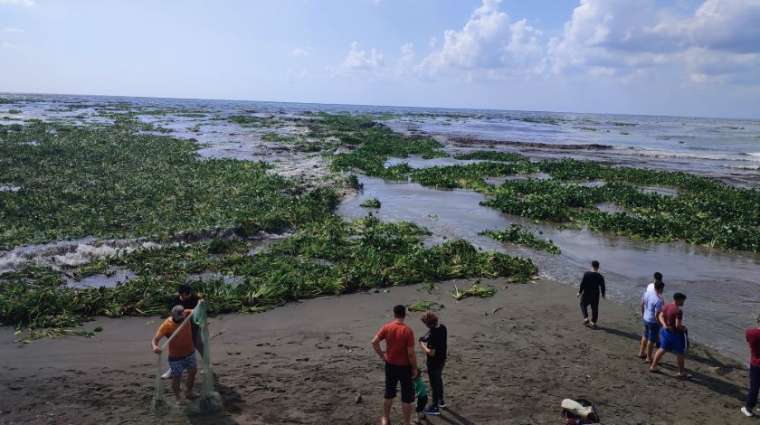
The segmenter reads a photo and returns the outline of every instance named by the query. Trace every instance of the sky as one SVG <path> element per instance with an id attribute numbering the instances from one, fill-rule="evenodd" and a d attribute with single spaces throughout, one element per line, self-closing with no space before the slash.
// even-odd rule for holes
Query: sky
<path id="1" fill-rule="evenodd" d="M 212 0 L 0 0 L 0 92 L 17 92 L 259 100 L 354 104 L 621 113 L 760 118 L 760 0 Z"/>

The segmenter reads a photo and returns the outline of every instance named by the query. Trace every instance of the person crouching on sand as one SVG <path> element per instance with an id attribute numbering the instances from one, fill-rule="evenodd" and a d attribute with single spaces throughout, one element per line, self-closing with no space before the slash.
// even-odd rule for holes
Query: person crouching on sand
<path id="1" fill-rule="evenodd" d="M 600 263 L 595 260 L 592 263 L 592 270 L 585 273 L 582 279 L 577 297 L 580 297 L 580 305 L 584 320 L 584 325 L 590 326 L 591 328 L 595 328 L 598 320 L 599 306 L 599 296 L 605 299 L 605 281 L 603 276 L 599 272 Z M 590 305 L 592 312 L 592 317 L 589 324 L 588 309 Z"/>
<path id="2" fill-rule="evenodd" d="M 416 408 L 415 410 L 417 415 L 416 422 L 418 425 L 424 420 L 426 420 L 425 412 L 425 408 L 427 404 L 428 398 L 427 387 L 422 378 L 421 372 L 418 367 L 416 374 L 413 378 L 413 384 L 417 402 L 416 403 Z"/>
<path id="3" fill-rule="evenodd" d="M 180 399 L 180 382 L 183 372 L 187 371 L 187 377 L 185 395 L 186 399 L 192 399 L 196 398 L 193 392 L 195 377 L 197 372 L 197 368 L 191 328 L 187 323 L 169 343 L 169 355 L 168 355 L 172 381 L 172 388 L 178 402 Z M 160 340 L 165 337 L 168 338 L 173 335 L 190 314 L 192 310 L 185 309 L 182 305 L 175 305 L 171 311 L 171 316 L 161 324 L 152 340 L 152 344 L 153 352 L 160 354 L 162 349 L 159 346 Z"/>
<path id="4" fill-rule="evenodd" d="M 641 304 L 640 304 L 644 329 L 640 344 L 640 348 L 639 357 L 643 359 L 651 365 L 653 352 L 656 344 L 657 344 L 660 327 L 658 316 L 664 305 L 664 301 L 662 295 L 665 285 L 662 281 L 662 276 L 658 271 L 655 275 L 654 290 L 652 291 L 646 290 L 642 296 Z"/>
<path id="5" fill-rule="evenodd" d="M 412 402 L 415 398 L 414 388 L 412 378 L 418 374 L 413 331 L 404 323 L 406 312 L 405 306 L 398 305 L 393 308 L 394 320 L 384 325 L 375 336 L 372 341 L 373 348 L 385 365 L 385 397 L 382 421 L 382 425 L 389 425 L 392 404 L 396 394 L 398 384 L 400 383 L 401 391 L 402 410 L 404 419 L 404 425 L 411 425 Z M 385 340 L 386 351 L 382 352 L 380 343 Z"/>
<path id="6" fill-rule="evenodd" d="M 658 317 L 659 322 L 663 327 L 660 331 L 660 347 L 655 354 L 649 370 L 654 373 L 658 372 L 657 367 L 665 352 L 671 352 L 676 355 L 679 372 L 677 376 L 681 379 L 688 379 L 684 364 L 684 358 L 687 346 L 686 326 L 683 325 L 683 315 L 682 308 L 686 299 L 686 295 L 679 293 L 675 293 L 673 297 L 674 302 L 663 307 Z"/>
<path id="7" fill-rule="evenodd" d="M 746 338 L 751 352 L 749 376 L 750 378 L 750 383 L 748 395 L 745 407 L 742 407 L 741 411 L 744 415 L 749 417 L 754 416 L 760 413 L 756 407 L 758 400 L 758 394 L 760 391 L 760 315 L 757 316 L 757 328 L 749 329 L 746 332 Z"/>
<path id="8" fill-rule="evenodd" d="M 425 410 L 426 415 L 440 415 L 440 408 L 445 407 L 442 375 L 446 360 L 447 354 L 447 329 L 444 325 L 439 323 L 438 317 L 433 312 L 427 312 L 422 316 L 421 321 L 429 328 L 429 332 L 419 340 L 422 349 L 426 355 L 426 364 L 428 371 L 432 393 L 432 403 L 429 408 Z"/>

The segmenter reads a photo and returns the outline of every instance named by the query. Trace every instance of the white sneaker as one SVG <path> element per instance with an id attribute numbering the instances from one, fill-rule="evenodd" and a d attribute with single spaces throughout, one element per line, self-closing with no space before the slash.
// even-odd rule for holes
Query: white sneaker
<path id="1" fill-rule="evenodd" d="M 171 369 L 168 369 L 165 373 L 161 375 L 161 378 L 165 379 L 169 379 L 171 376 Z"/>
<path id="2" fill-rule="evenodd" d="M 755 416 L 753 412 L 752 412 L 748 409 L 746 407 L 742 407 L 741 410 L 742 413 L 747 417 L 751 417 Z"/>

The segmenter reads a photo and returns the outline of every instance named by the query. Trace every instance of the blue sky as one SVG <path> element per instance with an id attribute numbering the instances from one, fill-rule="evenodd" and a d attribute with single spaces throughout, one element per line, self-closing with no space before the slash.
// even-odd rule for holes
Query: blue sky
<path id="1" fill-rule="evenodd" d="M 0 0 L 0 91 L 239 99 L 366 104 L 746 117 L 760 117 L 760 0 L 386 0 L 168 1 Z"/>

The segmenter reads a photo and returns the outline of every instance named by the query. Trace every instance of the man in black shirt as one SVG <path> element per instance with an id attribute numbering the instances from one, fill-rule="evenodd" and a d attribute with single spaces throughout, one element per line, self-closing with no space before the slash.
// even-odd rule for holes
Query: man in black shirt
<path id="1" fill-rule="evenodd" d="M 178 287 L 177 295 L 171 299 L 169 303 L 170 309 L 177 305 L 181 305 L 186 309 L 194 309 L 197 305 L 199 301 L 199 297 L 194 292 L 191 286 L 187 284 L 183 284 Z M 192 337 L 194 346 L 201 357 L 203 357 L 204 349 L 202 338 L 200 334 L 200 328 L 195 323 L 191 323 Z M 167 370 L 162 377 L 166 378 L 170 377 L 171 370 Z"/>
<path id="2" fill-rule="evenodd" d="M 599 296 L 605 299 L 605 281 L 603 276 L 598 272 L 600 264 L 595 259 L 592 263 L 592 271 L 586 272 L 583 276 L 577 296 L 580 297 L 580 305 L 584 320 L 584 325 L 589 325 L 595 329 L 598 318 Z M 587 310 L 590 305 L 592 312 L 592 318 L 589 324 L 588 312 Z"/>
<path id="3" fill-rule="evenodd" d="M 447 355 L 447 329 L 443 324 L 439 324 L 437 316 L 431 312 L 426 312 L 421 319 L 424 324 L 429 328 L 429 332 L 424 337 L 420 338 L 420 344 L 426 355 L 426 361 L 432 392 L 432 404 L 423 412 L 427 415 L 440 415 L 440 408 L 446 407 L 443 396 L 443 386 L 442 373 L 445 363 Z"/>
<path id="4" fill-rule="evenodd" d="M 171 308 L 177 305 L 182 305 L 186 309 L 194 309 L 197 305 L 199 298 L 194 292 L 191 286 L 187 284 L 183 284 L 178 287 L 177 296 L 173 297 L 170 303 Z"/>

